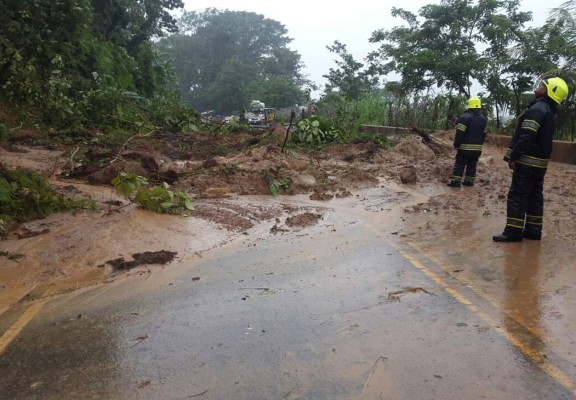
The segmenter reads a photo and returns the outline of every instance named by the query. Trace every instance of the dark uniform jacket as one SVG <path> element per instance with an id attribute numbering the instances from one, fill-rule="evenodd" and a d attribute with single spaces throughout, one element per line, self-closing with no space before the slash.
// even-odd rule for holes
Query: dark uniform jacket
<path id="1" fill-rule="evenodd" d="M 473 109 L 475 110 L 468 110 L 458 118 L 454 143 L 454 148 L 459 150 L 468 151 L 481 151 L 486 135 L 485 129 L 487 124 L 487 120 L 485 116 L 481 114 L 479 110 Z"/>
<path id="2" fill-rule="evenodd" d="M 555 131 L 555 117 L 557 110 L 556 104 L 543 97 L 534 100 L 529 106 L 526 112 L 519 117 L 518 123 L 504 160 L 511 161 L 530 167 L 546 170 L 552 152 L 553 140 L 553 135 Z"/>

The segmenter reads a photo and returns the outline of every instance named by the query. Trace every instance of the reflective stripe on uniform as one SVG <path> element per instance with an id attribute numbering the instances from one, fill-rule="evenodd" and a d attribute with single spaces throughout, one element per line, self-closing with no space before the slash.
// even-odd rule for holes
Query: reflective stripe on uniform
<path id="1" fill-rule="evenodd" d="M 524 220 L 515 218 L 508 217 L 507 220 L 506 226 L 509 227 L 520 229 L 523 229 L 524 227 Z"/>
<path id="2" fill-rule="evenodd" d="M 512 152 L 512 149 L 508 148 L 504 157 L 505 162 L 506 161 L 510 161 L 510 157 Z"/>
<path id="3" fill-rule="evenodd" d="M 459 148 L 460 150 L 471 151 L 482 151 L 482 145 L 480 144 L 461 144 Z"/>
<path id="4" fill-rule="evenodd" d="M 542 226 L 543 224 L 543 216 L 535 216 L 527 215 L 526 218 L 526 224 Z"/>
<path id="5" fill-rule="evenodd" d="M 545 169 L 546 169 L 549 161 L 548 159 L 543 159 L 531 156 L 521 156 L 516 162 L 523 165 L 536 168 Z"/>
<path id="6" fill-rule="evenodd" d="M 465 131 L 467 128 L 467 126 L 461 123 L 459 123 L 456 125 L 456 129 L 461 131 Z"/>
<path id="7" fill-rule="evenodd" d="M 539 130 L 540 126 L 541 125 L 537 122 L 533 120 L 524 120 L 521 125 L 521 128 L 524 129 L 530 130 L 534 132 L 536 132 Z"/>

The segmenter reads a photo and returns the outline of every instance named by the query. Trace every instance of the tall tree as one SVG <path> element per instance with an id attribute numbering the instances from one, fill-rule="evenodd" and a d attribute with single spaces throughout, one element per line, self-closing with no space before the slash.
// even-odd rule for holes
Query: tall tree
<path id="1" fill-rule="evenodd" d="M 561 57 L 558 64 L 559 70 L 550 72 L 555 72 L 568 82 L 569 89 L 569 94 L 560 113 L 560 125 L 565 137 L 569 138 L 574 141 L 576 134 L 575 130 L 576 124 L 576 25 L 576 0 L 569 0 L 560 5 L 558 8 L 553 9 L 543 29 L 550 32 L 548 41 L 555 52 Z"/>
<path id="2" fill-rule="evenodd" d="M 559 56 L 553 49 L 551 45 L 555 40 L 550 41 L 548 37 L 548 28 L 542 27 L 528 29 L 518 33 L 517 41 L 508 51 L 510 58 L 508 64 L 505 69 L 504 73 L 508 80 L 513 97 L 511 103 L 516 115 L 520 113 L 526 106 L 532 96 L 524 96 L 523 94 L 531 90 L 537 77 L 546 71 L 549 71 L 556 68 Z"/>
<path id="3" fill-rule="evenodd" d="M 337 55 L 341 58 L 335 61 L 337 68 L 330 68 L 328 75 L 323 75 L 328 81 L 326 85 L 326 93 L 337 91 L 353 99 L 357 99 L 378 86 L 379 79 L 374 64 L 366 69 L 364 64 L 355 60 L 352 54 L 347 51 L 346 45 L 336 40 L 332 46 L 326 46 L 329 51 Z"/>
<path id="4" fill-rule="evenodd" d="M 530 13 L 518 12 L 519 0 L 479 0 L 475 2 L 468 0 L 443 0 L 437 5 L 426 5 L 420 9 L 419 16 L 424 20 L 420 23 L 416 15 L 403 9 L 393 8 L 392 15 L 403 19 L 407 25 L 394 28 L 388 31 L 381 30 L 374 32 L 370 40 L 374 43 L 381 43 L 380 50 L 370 55 L 371 62 L 383 64 L 384 72 L 394 72 L 401 75 L 403 88 L 418 92 L 434 85 L 450 90 L 452 89 L 465 96 L 469 96 L 473 79 L 481 79 L 486 69 L 487 59 L 478 52 L 478 45 L 489 47 L 502 46 L 507 40 L 510 31 L 522 27 L 523 23 L 530 20 Z M 509 29 L 495 29 L 495 24 L 509 27 Z"/>
<path id="5" fill-rule="evenodd" d="M 284 26 L 278 22 L 255 13 L 224 10 L 210 8 L 200 12 L 185 12 L 179 23 L 181 32 L 160 41 L 159 47 L 172 56 L 179 82 L 182 95 L 197 109 L 216 109 L 222 112 L 238 110 L 247 106 L 246 102 L 250 97 L 263 92 L 261 88 L 269 85 L 277 78 L 292 81 L 298 88 L 307 83 L 300 71 L 302 67 L 300 55 L 287 47 L 291 41 Z M 300 100 L 303 91 L 297 93 L 290 91 L 291 97 L 277 97 L 284 104 L 269 104 L 276 107 L 292 105 Z"/>
<path id="6" fill-rule="evenodd" d="M 131 51 L 136 48 L 142 43 L 156 36 L 162 36 L 167 32 L 173 33 L 177 31 L 177 21 L 169 12 L 184 6 L 182 0 L 92 0 L 97 23 L 98 33 L 106 39 Z"/>
<path id="7" fill-rule="evenodd" d="M 511 103 L 511 93 L 510 86 L 513 81 L 510 71 L 510 66 L 514 61 L 509 48 L 523 37 L 523 26 L 532 16 L 528 13 L 520 13 L 516 11 L 518 6 L 517 2 L 502 3 L 503 8 L 508 11 L 507 15 L 497 14 L 490 17 L 490 22 L 482 31 L 486 46 L 481 55 L 485 68 L 484 72 L 477 75 L 477 81 L 487 89 L 489 96 L 488 104 L 491 105 L 496 115 L 496 129 L 501 128 L 501 111 L 508 108 Z"/>

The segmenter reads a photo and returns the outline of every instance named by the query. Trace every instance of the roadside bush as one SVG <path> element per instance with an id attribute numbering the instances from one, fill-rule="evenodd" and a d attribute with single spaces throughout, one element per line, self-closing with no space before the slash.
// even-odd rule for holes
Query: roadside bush
<path id="1" fill-rule="evenodd" d="M 318 103 L 319 117 L 339 127 L 344 131 L 354 135 L 358 133 L 362 125 L 372 125 L 406 127 L 418 127 L 424 129 L 435 129 L 442 130 L 447 129 L 447 117 L 450 111 L 458 115 L 460 110 L 464 110 L 465 99 L 457 97 L 450 98 L 438 95 L 437 96 L 415 95 L 411 96 L 401 95 L 384 90 L 378 90 L 370 93 L 359 99 L 353 99 L 336 93 L 332 93 L 322 98 Z"/>
<path id="2" fill-rule="evenodd" d="M 344 135 L 342 131 L 334 126 L 321 121 L 316 116 L 298 121 L 294 130 L 292 133 L 292 141 L 298 143 L 311 144 L 315 144 L 335 142 L 343 139 Z"/>
<path id="3" fill-rule="evenodd" d="M 148 179 L 131 172 L 120 172 L 117 177 L 111 181 L 117 193 L 141 206 L 143 208 L 152 211 L 160 213 L 178 214 L 188 210 L 194 210 L 194 206 L 186 193 L 175 191 L 171 191 L 169 185 L 165 182 L 159 187 L 148 188 Z"/>
<path id="4" fill-rule="evenodd" d="M 4 233 L 8 224 L 12 222 L 23 222 L 45 217 L 55 212 L 62 211 L 68 211 L 81 208 L 88 206 L 94 208 L 94 202 L 87 200 L 73 200 L 56 193 L 48 182 L 46 177 L 35 172 L 21 169 L 11 170 L 0 164 L 0 234 Z"/>

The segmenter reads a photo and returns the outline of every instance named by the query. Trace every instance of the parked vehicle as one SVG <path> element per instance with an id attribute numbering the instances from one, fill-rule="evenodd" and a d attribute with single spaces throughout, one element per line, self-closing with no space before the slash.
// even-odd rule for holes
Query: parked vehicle
<path id="1" fill-rule="evenodd" d="M 264 122 L 264 115 L 263 113 L 259 113 L 247 112 L 245 115 L 247 123 L 250 125 L 262 125 Z"/>

